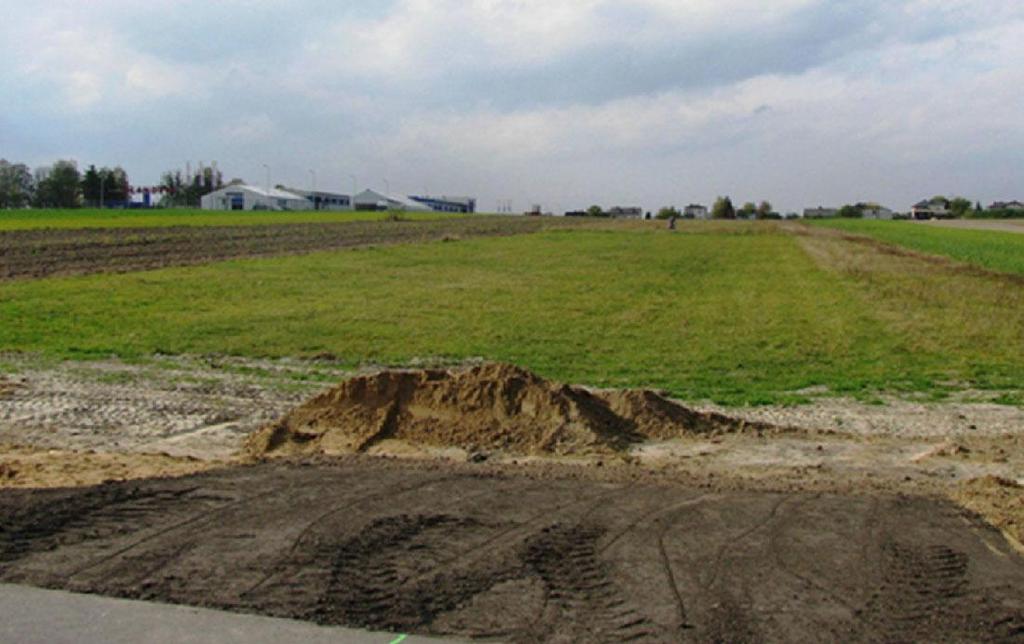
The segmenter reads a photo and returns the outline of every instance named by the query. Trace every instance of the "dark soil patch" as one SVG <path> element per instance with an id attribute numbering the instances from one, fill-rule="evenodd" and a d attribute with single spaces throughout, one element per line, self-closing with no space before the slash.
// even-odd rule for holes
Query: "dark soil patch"
<path id="1" fill-rule="evenodd" d="M 0 232 L 0 279 L 47 277 L 53 275 L 75 275 L 108 272 L 130 272 L 172 266 L 192 265 L 237 258 L 271 256 L 348 248 L 379 244 L 410 243 L 485 236 L 498 236 L 532 233 L 548 227 L 572 225 L 572 222 L 505 217 L 476 216 L 441 220 L 325 223 L 246 226 L 119 229 L 48 229 Z"/>
<path id="2" fill-rule="evenodd" d="M 117 484 L 81 490 L 0 491 L 0 581 L 406 632 L 519 641 L 1020 641 L 1024 636 L 1024 563 L 993 530 L 946 502 L 920 498 L 711 491 L 676 485 L 592 481 L 552 466 L 543 470 L 350 458 L 289 463 L 275 462 L 176 479 Z"/>

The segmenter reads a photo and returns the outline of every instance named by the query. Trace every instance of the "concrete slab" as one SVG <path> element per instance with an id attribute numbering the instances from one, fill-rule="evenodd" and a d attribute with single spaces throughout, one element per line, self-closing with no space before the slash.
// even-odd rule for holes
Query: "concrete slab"
<path id="1" fill-rule="evenodd" d="M 435 644 L 441 640 L 386 633 L 378 633 L 335 627 L 322 627 L 304 622 L 145 602 L 115 599 L 13 585 L 0 584 L 0 642 L 26 644 L 110 644 L 161 643 L 172 642 L 186 644 L 281 644 L 294 641 L 311 644 L 344 642 L 348 644 Z"/>

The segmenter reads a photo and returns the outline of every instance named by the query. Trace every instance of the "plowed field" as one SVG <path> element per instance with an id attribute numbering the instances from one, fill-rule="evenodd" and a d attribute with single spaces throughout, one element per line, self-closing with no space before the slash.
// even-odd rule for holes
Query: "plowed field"
<path id="1" fill-rule="evenodd" d="M 512 235 L 535 232 L 545 227 L 572 225 L 570 220 L 475 216 L 462 218 L 384 222 L 359 222 L 249 226 L 99 229 L 49 229 L 0 232 L 0 279 L 44 277 L 52 275 L 67 275 L 145 270 L 171 266 L 191 265 L 236 258 L 275 256 L 380 244 L 425 242 L 451 238 Z"/>

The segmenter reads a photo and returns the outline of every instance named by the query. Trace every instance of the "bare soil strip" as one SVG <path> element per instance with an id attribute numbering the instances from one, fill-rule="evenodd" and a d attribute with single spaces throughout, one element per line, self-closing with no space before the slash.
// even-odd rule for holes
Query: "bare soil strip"
<path id="1" fill-rule="evenodd" d="M 547 227 L 573 225 L 572 221 L 518 217 L 474 216 L 447 220 L 272 225 L 260 226 L 149 228 L 135 229 L 92 229 L 74 230 L 52 229 L 0 232 L 0 279 L 38 278 L 56 275 L 76 275 L 107 272 L 127 272 L 206 263 L 228 259 L 304 253 L 380 244 L 425 242 L 451 238 L 514 235 L 535 232 Z"/>
<path id="2" fill-rule="evenodd" d="M 1014 555 L 997 532 L 949 503 L 921 498 L 714 491 L 645 481 L 594 480 L 593 470 L 549 466 L 524 468 L 397 462 L 353 456 L 342 460 L 271 463 L 186 477 L 61 491 L 5 491 L 0 497 L 0 581 L 297 618 L 316 622 L 396 631 L 522 641 L 763 641 L 1009 641 L 1024 638 L 1024 560 Z"/>
<path id="3" fill-rule="evenodd" d="M 922 222 L 922 225 L 926 225 L 945 228 L 982 230 L 1008 232 L 1024 234 L 1024 220 L 965 220 L 933 220 Z"/>

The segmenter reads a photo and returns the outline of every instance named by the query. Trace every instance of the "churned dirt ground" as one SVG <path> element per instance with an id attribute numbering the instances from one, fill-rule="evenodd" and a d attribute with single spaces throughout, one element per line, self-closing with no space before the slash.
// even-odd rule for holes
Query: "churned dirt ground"
<path id="1" fill-rule="evenodd" d="M 0 279 L 26 278 L 111 272 L 125 272 L 204 263 L 235 258 L 273 256 L 381 244 L 412 243 L 453 238 L 526 234 L 546 228 L 587 225 L 571 219 L 486 216 L 481 215 L 438 220 L 390 221 L 377 222 L 367 221 L 313 224 L 291 224 L 256 226 L 191 227 L 124 229 L 47 229 L 0 232 Z"/>
<path id="2" fill-rule="evenodd" d="M 4 355 L 0 392 L 0 567 L 2 581 L 400 631 L 520 641 L 666 641 L 1024 641 L 1024 547 L 1024 418 L 1019 408 L 961 403 L 866 405 L 836 398 L 796 408 L 719 409 L 709 405 L 686 406 L 649 391 L 605 391 L 552 383 L 513 366 L 480 363 L 448 368 L 350 373 L 330 361 L 160 357 L 147 362 L 44 363 L 30 356 Z"/>
<path id="3" fill-rule="evenodd" d="M 850 495 L 737 491 L 666 480 L 640 470 L 544 466 L 508 466 L 391 461 L 358 456 L 231 468 L 188 477 L 67 490 L 8 491 L 0 496 L 0 581 L 228 609 L 394 631 L 524 641 L 879 641 L 1010 641 L 1024 637 L 1024 560 L 1014 555 L 996 531 L 947 501 L 892 495 Z"/>

